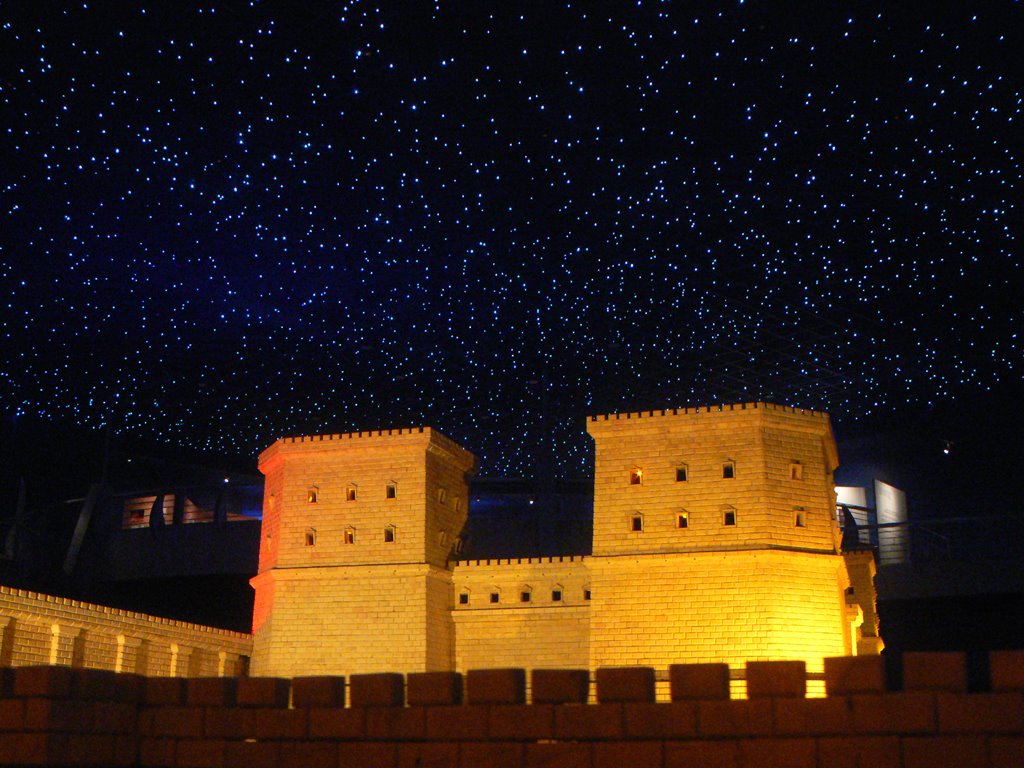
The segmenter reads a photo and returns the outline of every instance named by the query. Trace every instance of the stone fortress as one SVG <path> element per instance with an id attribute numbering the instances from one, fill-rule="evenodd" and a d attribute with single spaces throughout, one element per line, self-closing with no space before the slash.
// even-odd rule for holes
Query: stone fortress
<path id="1" fill-rule="evenodd" d="M 495 667 L 588 668 L 645 665 L 661 671 L 676 663 L 725 662 L 735 669 L 756 660 L 804 660 L 810 673 L 821 672 L 824 658 L 880 652 L 871 551 L 840 551 L 833 477 L 839 459 L 827 414 L 764 403 L 595 416 L 587 424 L 596 448 L 592 555 L 471 561 L 459 560 L 468 504 L 467 480 L 475 470 L 475 457 L 430 427 L 280 439 L 259 456 L 266 479 L 258 575 L 252 579 L 255 595 L 251 673 L 262 677 L 389 672 L 461 671 Z"/>

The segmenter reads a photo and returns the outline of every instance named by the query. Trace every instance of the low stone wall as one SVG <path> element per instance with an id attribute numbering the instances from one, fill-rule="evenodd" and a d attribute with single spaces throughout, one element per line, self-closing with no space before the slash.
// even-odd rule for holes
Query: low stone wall
<path id="1" fill-rule="evenodd" d="M 82 602 L 71 599 L 0 586 L 0 666 L 16 667 L 47 664 L 135 673 L 153 676 L 232 676 L 245 674 L 253 640 L 249 635 Z"/>
<path id="2" fill-rule="evenodd" d="M 652 668 L 607 668 L 596 670 L 596 704 L 589 704 L 591 681 L 587 670 L 535 670 L 531 676 L 532 702 L 526 703 L 526 673 L 520 669 L 480 670 L 461 675 L 448 672 L 295 678 L 155 678 L 54 666 L 5 670 L 0 680 L 0 764 L 7 766 L 122 766 L 130 768 L 394 768 L 405 766 L 536 768 L 554 766 L 590 768 L 689 768 L 693 766 L 819 768 L 1020 768 L 1024 763 L 1024 650 L 992 653 L 990 691 L 967 693 L 963 653 L 905 654 L 902 691 L 886 691 L 883 660 L 875 656 L 826 659 L 824 670 L 827 698 L 806 699 L 803 662 L 750 662 L 745 669 L 749 699 L 729 699 L 729 668 L 723 664 L 675 665 L 670 669 L 671 703 L 654 703 L 655 674 Z"/>

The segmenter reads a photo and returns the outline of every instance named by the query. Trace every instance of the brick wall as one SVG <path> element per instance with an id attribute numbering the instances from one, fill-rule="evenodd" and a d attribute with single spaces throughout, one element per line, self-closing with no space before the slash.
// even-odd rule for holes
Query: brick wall
<path id="1" fill-rule="evenodd" d="M 671 702 L 654 703 L 655 671 L 645 668 L 599 668 L 592 683 L 588 672 L 579 670 L 535 670 L 530 677 L 532 699 L 526 704 L 526 676 L 521 669 L 473 670 L 464 676 L 452 673 L 357 675 L 350 678 L 263 678 L 171 680 L 56 667 L 15 669 L 0 677 L 0 763 L 6 766 L 122 766 L 126 768 L 393 768 L 408 766 L 464 768 L 539 768 L 549 766 L 659 768 L 784 766 L 788 768 L 965 768 L 1020 768 L 1024 760 L 1024 650 L 992 653 L 990 683 L 985 691 L 967 692 L 963 653 L 905 654 L 902 690 L 888 690 L 880 657 L 829 658 L 823 667 L 827 698 L 805 699 L 805 671 L 799 662 L 750 662 L 745 669 L 749 699 L 728 698 L 728 669 L 723 665 L 675 665 L 670 670 Z"/>
<path id="2" fill-rule="evenodd" d="M 243 672 L 251 652 L 252 638 L 248 635 L 21 590 L 0 586 L 0 665 L 16 667 L 46 664 L 143 673 L 153 676 L 236 675 Z"/>

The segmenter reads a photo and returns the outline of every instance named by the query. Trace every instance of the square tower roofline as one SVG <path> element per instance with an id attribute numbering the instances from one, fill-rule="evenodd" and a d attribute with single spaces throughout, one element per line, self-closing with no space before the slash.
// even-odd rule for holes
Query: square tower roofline
<path id="1" fill-rule="evenodd" d="M 338 450 L 365 450 L 377 447 L 394 447 L 396 443 L 405 442 L 411 447 L 422 447 L 442 454 L 459 466 L 470 476 L 476 473 L 477 465 L 475 456 L 433 427 L 421 426 L 302 436 L 295 436 L 279 438 L 258 455 L 258 465 L 261 472 L 266 475 L 275 463 L 283 459 L 285 455 L 300 455 L 328 447 Z"/>
<path id="2" fill-rule="evenodd" d="M 825 412 L 760 401 L 745 403 L 736 403 L 631 412 L 619 412 L 590 415 L 587 420 L 587 431 L 593 438 L 624 426 L 622 422 L 631 422 L 634 428 L 655 427 L 659 419 L 677 417 L 688 417 L 701 420 L 734 417 L 742 415 L 767 422 L 772 419 L 784 422 L 788 428 L 821 434 L 830 472 L 839 466 L 838 451 L 829 415 Z"/>

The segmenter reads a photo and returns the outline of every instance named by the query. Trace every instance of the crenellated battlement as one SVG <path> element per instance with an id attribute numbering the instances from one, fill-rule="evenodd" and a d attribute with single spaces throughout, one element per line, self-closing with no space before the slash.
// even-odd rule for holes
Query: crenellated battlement
<path id="1" fill-rule="evenodd" d="M 724 404 L 644 411 L 611 413 L 592 415 L 588 419 L 593 422 L 615 420 L 626 420 L 685 415 L 697 416 L 707 414 L 737 411 L 763 411 L 796 414 L 828 420 L 828 413 L 811 409 L 804 409 L 772 403 L 756 401 L 751 403 Z"/>
<path id="2" fill-rule="evenodd" d="M 449 561 L 449 567 L 468 568 L 479 567 L 536 565 L 570 563 L 583 563 L 588 557 L 581 555 L 569 555 L 567 556 L 533 557 L 525 558 L 497 558 L 489 559 L 457 560 Z"/>

